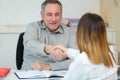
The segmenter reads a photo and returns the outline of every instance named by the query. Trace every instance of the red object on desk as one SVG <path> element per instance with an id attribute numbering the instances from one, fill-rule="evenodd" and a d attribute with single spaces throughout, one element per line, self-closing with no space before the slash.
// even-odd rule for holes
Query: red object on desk
<path id="1" fill-rule="evenodd" d="M 0 77 L 4 77 L 10 72 L 10 68 L 0 68 Z"/>

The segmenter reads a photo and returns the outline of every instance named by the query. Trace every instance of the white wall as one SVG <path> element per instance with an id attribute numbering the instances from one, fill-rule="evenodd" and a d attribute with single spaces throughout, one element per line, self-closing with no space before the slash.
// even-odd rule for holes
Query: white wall
<path id="1" fill-rule="evenodd" d="M 86 12 L 94 12 L 99 14 L 100 10 L 99 12 L 100 8 L 99 10 L 100 6 L 99 8 L 100 5 L 99 0 L 60 0 L 62 3 L 64 8 L 63 9 L 63 17 L 68 18 L 80 18 L 81 16 L 82 15 Z"/>
<path id="2" fill-rule="evenodd" d="M 0 0 L 0 25 L 9 25 L 24 24 L 28 23 L 32 21 L 38 20 L 39 19 L 39 15 L 41 4 L 44 0 Z"/>
<path id="3" fill-rule="evenodd" d="M 16 66 L 16 49 L 18 37 L 18 35 L 16 32 L 15 34 L 13 33 L 9 34 L 5 33 L 0 33 L 0 67 L 7 67 L 14 68 L 15 70 Z"/>
<path id="4" fill-rule="evenodd" d="M 41 9 L 41 3 L 45 0 L 0 0 L 0 25 L 11 25 L 26 24 L 31 22 L 34 21 L 41 19 L 39 13 Z M 68 18 L 80 18 L 81 15 L 86 12 L 92 12 L 99 13 L 99 0 L 60 0 L 63 5 L 63 17 Z"/>

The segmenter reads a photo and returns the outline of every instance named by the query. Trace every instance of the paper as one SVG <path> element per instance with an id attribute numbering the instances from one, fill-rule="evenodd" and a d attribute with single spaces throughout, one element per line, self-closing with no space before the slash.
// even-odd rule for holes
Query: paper
<path id="1" fill-rule="evenodd" d="M 66 71 L 49 71 L 45 70 L 41 71 L 37 70 L 31 70 L 23 71 L 24 70 L 15 72 L 16 76 L 20 79 L 31 79 L 35 78 L 33 79 L 37 78 L 35 79 L 40 78 L 47 78 L 58 77 L 62 77 L 60 78 L 64 77 L 64 76 L 66 73 Z"/>

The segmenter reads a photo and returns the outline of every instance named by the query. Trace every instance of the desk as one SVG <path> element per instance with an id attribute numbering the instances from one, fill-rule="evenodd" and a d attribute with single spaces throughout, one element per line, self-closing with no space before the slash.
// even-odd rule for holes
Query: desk
<path id="1" fill-rule="evenodd" d="M 63 78 L 48 78 L 36 79 L 18 79 L 16 75 L 13 73 L 17 70 L 11 70 L 10 73 L 2 80 L 61 80 Z"/>
<path id="2" fill-rule="evenodd" d="M 18 79 L 16 75 L 13 73 L 17 71 L 15 70 L 11 70 L 9 74 L 3 79 L 0 79 L 1 80 L 62 80 L 62 78 L 48 78 L 36 79 Z M 117 73 L 114 74 L 115 78 L 114 80 L 117 80 Z"/>

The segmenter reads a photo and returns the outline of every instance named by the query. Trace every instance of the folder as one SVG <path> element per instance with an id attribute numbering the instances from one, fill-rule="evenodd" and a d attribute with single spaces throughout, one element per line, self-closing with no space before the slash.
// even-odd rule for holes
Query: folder
<path id="1" fill-rule="evenodd" d="M 7 75 L 10 71 L 10 68 L 0 68 L 0 76 L 1 78 L 7 76 Z"/>

